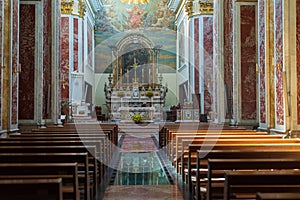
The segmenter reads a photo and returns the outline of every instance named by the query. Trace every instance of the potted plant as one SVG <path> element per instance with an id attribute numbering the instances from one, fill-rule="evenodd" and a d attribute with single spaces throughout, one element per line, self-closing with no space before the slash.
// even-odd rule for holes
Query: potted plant
<path id="1" fill-rule="evenodd" d="M 150 98 L 154 96 L 154 92 L 152 91 L 146 91 L 145 93 L 145 97 L 146 95 L 149 99 Z"/>
<path id="2" fill-rule="evenodd" d="M 61 120 L 63 124 L 65 122 L 66 116 L 68 113 L 69 108 L 68 105 L 69 107 L 69 102 L 65 102 L 61 104 Z"/>
<path id="3" fill-rule="evenodd" d="M 139 114 L 134 114 L 131 118 L 135 123 L 139 123 L 142 122 L 143 119 L 141 115 Z"/>
<path id="4" fill-rule="evenodd" d="M 118 91 L 117 96 L 121 98 L 123 98 L 125 95 L 126 94 L 122 91 Z"/>

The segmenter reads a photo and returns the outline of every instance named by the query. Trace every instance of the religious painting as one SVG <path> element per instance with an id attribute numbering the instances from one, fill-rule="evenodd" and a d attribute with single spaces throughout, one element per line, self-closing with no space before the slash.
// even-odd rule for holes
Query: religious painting
<path id="1" fill-rule="evenodd" d="M 174 23 L 175 17 L 174 12 L 168 8 L 166 0 L 155 0 L 151 1 L 147 4 L 141 4 L 139 5 L 123 3 L 118 0 L 105 0 L 104 2 L 105 6 L 97 12 L 95 23 L 95 39 L 96 43 L 95 50 L 95 73 L 111 73 L 113 63 L 116 62 L 116 57 L 123 55 L 114 55 L 111 47 L 115 45 L 129 34 L 136 33 L 142 34 L 152 42 L 153 47 L 158 45 L 162 47 L 158 59 L 162 67 L 158 70 L 162 73 L 171 73 L 175 72 L 176 64 L 176 31 L 174 31 Z M 148 63 L 150 60 L 148 57 Z"/>

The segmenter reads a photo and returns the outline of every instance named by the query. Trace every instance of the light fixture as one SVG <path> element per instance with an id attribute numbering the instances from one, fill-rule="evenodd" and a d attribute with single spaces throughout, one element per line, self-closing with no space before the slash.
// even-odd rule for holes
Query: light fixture
<path id="1" fill-rule="evenodd" d="M 146 3 L 147 4 L 151 1 L 149 0 L 119 0 L 123 3 L 134 4 L 145 4 Z"/>

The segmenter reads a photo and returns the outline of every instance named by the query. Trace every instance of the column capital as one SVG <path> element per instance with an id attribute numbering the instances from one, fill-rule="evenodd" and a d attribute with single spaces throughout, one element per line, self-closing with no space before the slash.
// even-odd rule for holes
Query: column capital
<path id="1" fill-rule="evenodd" d="M 62 0 L 61 3 L 61 13 L 64 14 L 71 14 L 73 10 L 74 2 L 74 0 Z"/>
<path id="2" fill-rule="evenodd" d="M 214 12 L 214 2 L 211 2 L 211 0 L 199 0 L 199 4 L 200 8 L 199 7 L 200 14 L 202 14 L 205 15 L 203 14 L 212 15 Z"/>

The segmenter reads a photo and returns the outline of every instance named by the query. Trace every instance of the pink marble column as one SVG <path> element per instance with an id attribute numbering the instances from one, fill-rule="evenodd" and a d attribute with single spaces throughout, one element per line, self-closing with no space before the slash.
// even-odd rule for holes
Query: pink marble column
<path id="1" fill-rule="evenodd" d="M 21 56 L 19 61 L 22 67 L 22 72 L 19 76 L 19 96 L 20 94 L 19 103 L 19 119 L 28 120 L 34 120 L 34 107 L 35 103 L 34 99 L 34 95 L 35 81 L 34 83 L 35 75 L 35 68 L 34 70 L 35 62 L 35 38 L 36 40 L 35 31 L 35 5 L 31 4 L 20 4 L 20 36 L 20 50 L 19 52 Z M 27 17 L 21 17 L 25 15 Z"/>
<path id="2" fill-rule="evenodd" d="M 204 72 L 203 76 L 204 80 L 204 113 L 207 114 L 212 111 L 212 105 L 213 101 L 212 88 L 213 70 L 213 17 L 203 17 L 203 39 L 204 45 L 203 43 L 204 55 L 204 59 L 203 57 L 204 63 Z"/>
<path id="3" fill-rule="evenodd" d="M 61 91 L 61 101 L 64 102 L 68 102 L 69 100 L 69 65 L 70 67 L 69 58 L 69 52 L 70 54 L 69 45 L 69 17 L 61 17 L 61 40 L 60 38 L 61 44 L 60 43 L 61 51 L 61 61 L 60 65 L 61 67 L 60 79 Z"/>
<path id="4" fill-rule="evenodd" d="M 224 39 L 223 37 L 224 45 L 224 52 L 223 50 L 224 58 L 224 80 L 226 87 L 227 104 L 228 108 L 228 113 L 226 114 L 226 118 L 232 118 L 233 110 L 233 98 L 232 94 L 233 88 L 233 76 L 232 78 L 233 72 L 233 31 L 234 33 L 233 26 L 233 10 L 234 0 L 224 0 L 223 5 L 224 17 L 223 15 L 224 33 Z"/>
<path id="5" fill-rule="evenodd" d="M 4 16 L 3 9 L 3 1 L 0 1 L 0 33 L 2 33 L 3 27 L 2 28 L 3 18 L 3 14 Z M 1 114 L 2 112 L 2 92 L 0 89 L 0 112 Z M 2 54 L 2 48 L 0 51 L 0 66 L 2 66 L 3 65 L 2 60 L 3 55 Z M 4 35 L 0 34 L 0 46 L 2 46 L 3 42 L 3 36 Z M 2 127 L 2 116 L 0 113 L 0 128 Z M 0 78 L 0 88 L 2 88 L 2 81 L 1 79 L 3 78 Z M 0 70 L 0 77 L 2 77 L 2 70 Z"/>
<path id="6" fill-rule="evenodd" d="M 18 115 L 18 77 L 19 53 L 19 6 L 19 2 L 18 0 L 14 0 L 12 1 L 13 11 L 13 16 L 12 43 L 12 77 L 11 84 L 12 94 L 11 99 L 12 97 L 11 114 L 11 126 L 17 127 L 18 119 L 17 120 Z"/>
<path id="7" fill-rule="evenodd" d="M 297 119 L 297 123 L 300 124 L 300 42 L 298 39 L 296 44 L 297 48 L 297 115 L 298 113 Z M 296 38 L 300 38 L 300 0 L 298 0 L 296 1 L 297 7 L 296 5 L 297 13 L 297 25 L 296 34 L 297 34 Z"/>
<path id="8" fill-rule="evenodd" d="M 52 42 L 53 38 L 52 31 L 52 11 L 51 0 L 45 0 L 44 3 L 43 15 L 44 15 L 43 21 L 44 25 L 43 30 L 43 39 L 44 37 L 43 44 L 43 105 L 42 103 L 43 107 L 42 109 L 43 113 L 43 119 L 51 119 L 51 112 L 49 109 L 51 108 L 52 84 L 52 65 L 53 67 L 52 60 Z"/>
<path id="9" fill-rule="evenodd" d="M 259 28 L 258 33 L 258 45 L 259 49 L 258 56 L 259 64 L 258 62 L 260 80 L 259 85 L 259 90 L 260 98 L 259 103 L 260 111 L 259 109 L 260 115 L 259 123 L 266 123 L 266 98 L 265 77 L 265 59 L 266 61 L 265 53 L 265 49 L 266 43 L 265 38 L 266 38 L 265 34 L 266 30 L 265 23 L 265 8 L 266 10 L 265 1 L 263 0 L 259 0 L 258 5 L 259 10 L 258 17 Z"/>
<path id="10" fill-rule="evenodd" d="M 242 120 L 255 120 L 257 116 L 256 109 L 256 49 L 257 51 L 256 42 L 256 22 L 255 13 L 256 9 L 255 5 L 240 5 L 240 26 L 241 30 L 240 35 L 240 40 L 241 50 L 240 48 L 241 56 L 241 116 Z"/>
<path id="11" fill-rule="evenodd" d="M 75 17 L 73 21 L 74 27 L 73 42 L 74 50 L 73 57 L 74 61 L 73 66 L 73 71 L 77 71 L 78 69 L 78 19 L 76 18 Z"/>
<path id="12" fill-rule="evenodd" d="M 194 46 L 194 53 L 193 51 L 194 57 L 194 89 L 196 94 L 198 94 L 200 92 L 199 87 L 199 73 L 200 75 L 199 69 L 200 71 L 199 62 L 199 46 L 203 47 L 201 46 L 203 45 L 199 43 L 199 18 L 195 18 L 194 21 L 194 42 L 193 40 Z"/>
<path id="13" fill-rule="evenodd" d="M 275 35 L 274 39 L 275 47 L 274 51 L 275 57 L 275 64 L 276 66 L 280 66 L 280 68 L 275 68 L 275 81 L 276 79 L 275 86 L 275 101 L 276 121 L 277 125 L 284 125 L 284 107 L 283 86 L 283 79 L 282 75 L 283 59 L 283 14 L 282 10 L 283 6 L 282 4 L 282 0 L 275 0 Z"/>

